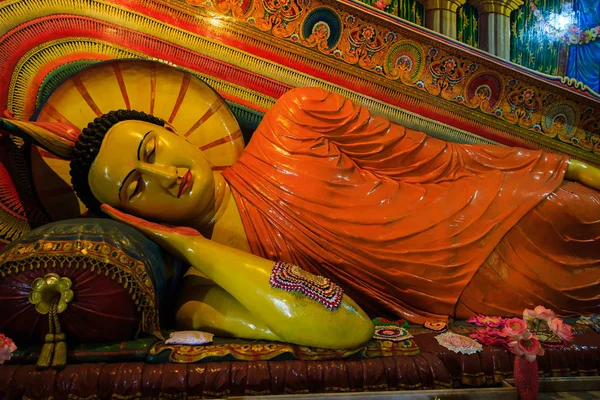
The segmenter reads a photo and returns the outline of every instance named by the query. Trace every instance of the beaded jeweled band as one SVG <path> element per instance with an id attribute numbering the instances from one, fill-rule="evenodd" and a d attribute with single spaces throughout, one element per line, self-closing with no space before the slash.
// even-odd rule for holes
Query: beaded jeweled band
<path id="1" fill-rule="evenodd" d="M 275 264 L 270 277 L 270 284 L 272 287 L 292 292 L 300 293 L 322 304 L 330 310 L 334 310 L 338 308 L 341 303 L 343 295 L 342 288 L 324 277 L 313 274 L 303 270 L 297 266 L 279 261 Z"/>

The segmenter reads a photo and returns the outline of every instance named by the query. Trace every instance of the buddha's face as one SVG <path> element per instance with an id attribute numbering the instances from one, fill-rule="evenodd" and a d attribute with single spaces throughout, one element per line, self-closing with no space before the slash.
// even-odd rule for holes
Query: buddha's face
<path id="1" fill-rule="evenodd" d="M 123 210 L 131 214 L 154 220 L 179 224 L 191 221 L 208 213 L 214 204 L 214 177 L 210 164 L 201 151 L 183 138 L 164 128 L 150 123 L 138 121 L 124 121 L 113 126 L 106 134 L 96 158 L 90 169 L 88 177 L 90 187 L 95 197 L 101 202 Z"/>

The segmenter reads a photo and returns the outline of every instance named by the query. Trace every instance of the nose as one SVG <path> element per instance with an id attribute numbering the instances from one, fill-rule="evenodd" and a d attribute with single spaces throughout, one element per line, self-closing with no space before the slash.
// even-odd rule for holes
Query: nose
<path id="1" fill-rule="evenodd" d="M 138 167 L 138 169 L 146 179 L 154 179 L 160 182 L 161 186 L 168 189 L 179 183 L 187 171 L 185 168 L 178 168 L 174 166 L 168 166 L 157 164 L 153 164 L 141 163 Z"/>

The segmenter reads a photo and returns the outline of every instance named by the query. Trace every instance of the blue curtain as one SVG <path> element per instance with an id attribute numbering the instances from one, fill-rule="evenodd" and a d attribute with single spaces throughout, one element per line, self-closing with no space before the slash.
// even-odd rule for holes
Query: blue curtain
<path id="1" fill-rule="evenodd" d="M 600 37 L 596 41 L 581 45 L 573 45 L 569 46 L 569 52 L 567 64 L 567 76 L 579 80 L 596 92 L 600 94 Z M 588 29 L 600 25 L 600 2 L 597 0 L 575 0 L 574 6 L 578 20 L 579 27 L 583 29 Z"/>

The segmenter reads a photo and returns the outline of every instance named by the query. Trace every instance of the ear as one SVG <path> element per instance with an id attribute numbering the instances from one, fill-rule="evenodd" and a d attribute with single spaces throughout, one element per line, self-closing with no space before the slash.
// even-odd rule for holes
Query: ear
<path id="1" fill-rule="evenodd" d="M 70 124 L 54 122 L 36 122 L 22 121 L 14 119 L 8 113 L 9 118 L 0 118 L 0 129 L 12 134 L 32 141 L 37 145 L 57 156 L 68 160 L 72 158 L 76 141 L 81 132 L 78 128 Z"/>

